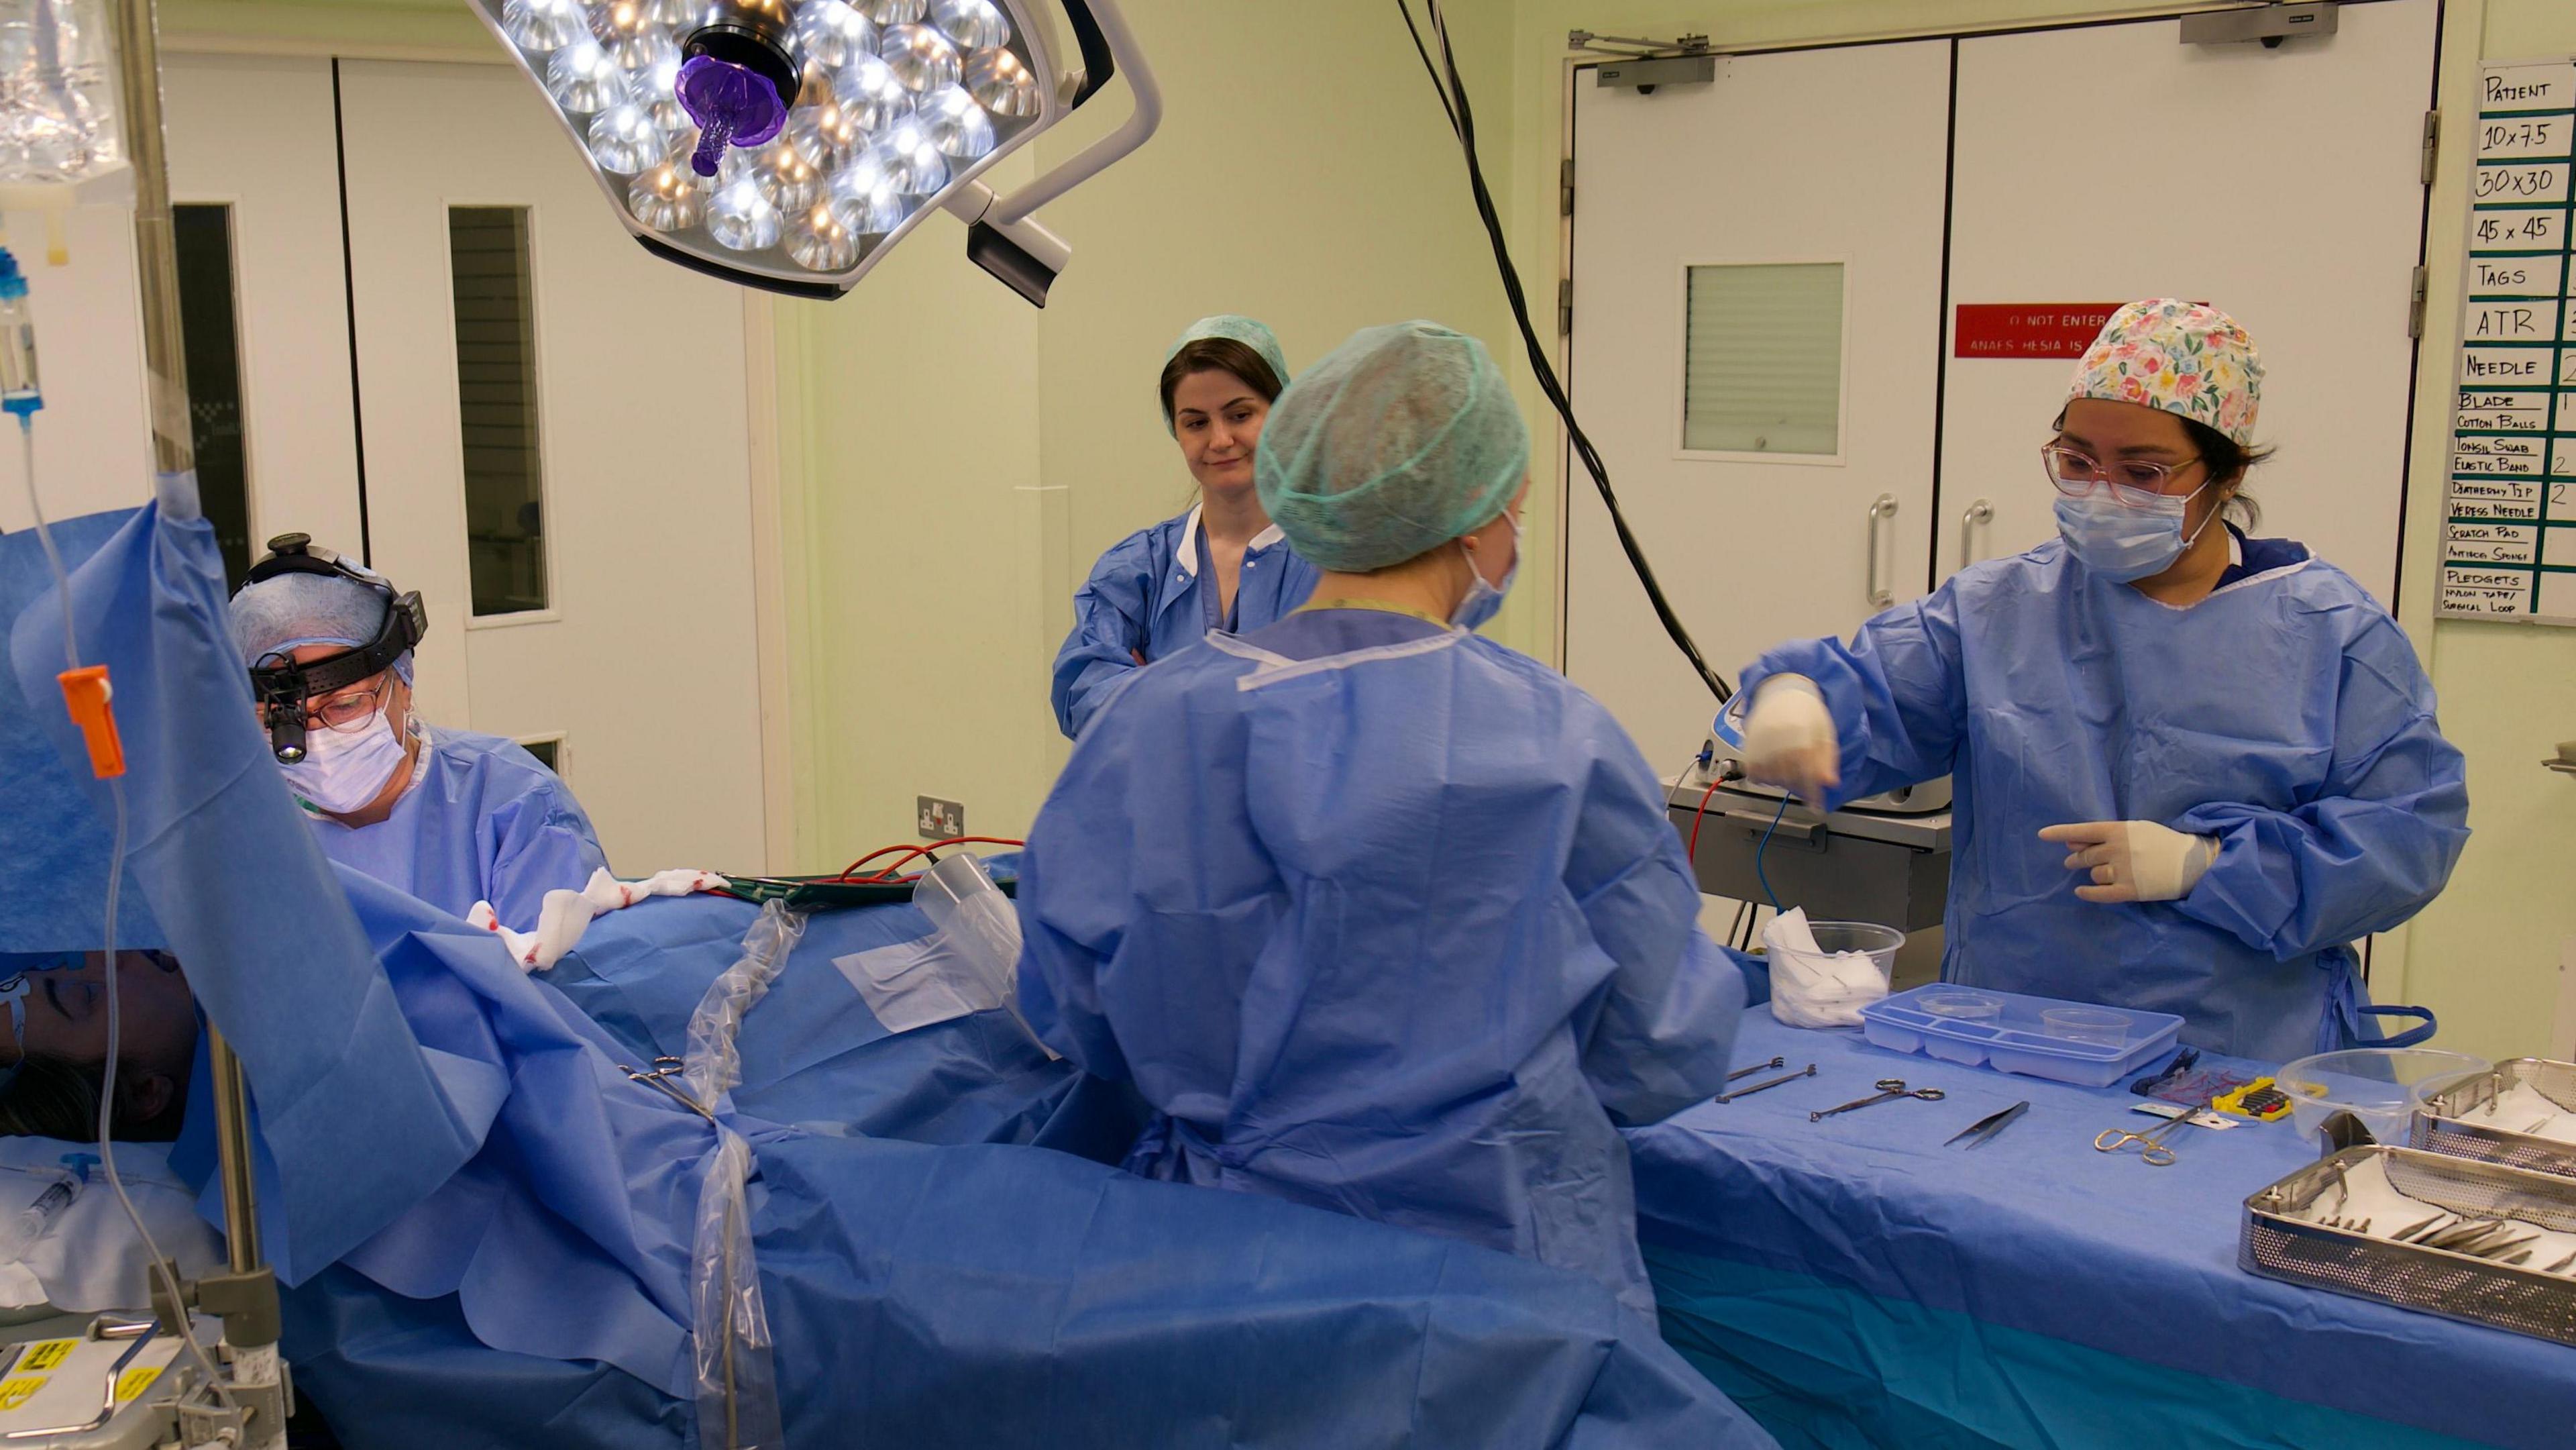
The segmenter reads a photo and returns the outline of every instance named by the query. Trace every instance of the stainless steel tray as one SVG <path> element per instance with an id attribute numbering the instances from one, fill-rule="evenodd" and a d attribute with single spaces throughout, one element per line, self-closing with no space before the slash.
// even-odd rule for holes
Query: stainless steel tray
<path id="1" fill-rule="evenodd" d="M 2397 1190 L 2465 1217 L 2509 1219 L 2558 1232 L 2576 1233 L 2576 1180 L 2406 1148 L 2375 1145 L 2347 1148 L 2285 1177 L 2246 1199 L 2239 1254 L 2240 1267 L 2257 1274 L 2576 1346 L 2576 1278 L 2388 1240 L 2293 1218 L 2338 1182 L 2339 1174 L 2378 1155 Z"/>
<path id="2" fill-rule="evenodd" d="M 2528 1086 L 2567 1111 L 2576 1112 L 2576 1064 L 2535 1058 L 2519 1058 L 2500 1063 L 2487 1072 L 2473 1075 L 2427 1098 L 2412 1117 L 2408 1145 L 2418 1149 L 2576 1178 L 2576 1144 L 2525 1134 L 2483 1112 L 2499 1094 L 2517 1085 Z"/>

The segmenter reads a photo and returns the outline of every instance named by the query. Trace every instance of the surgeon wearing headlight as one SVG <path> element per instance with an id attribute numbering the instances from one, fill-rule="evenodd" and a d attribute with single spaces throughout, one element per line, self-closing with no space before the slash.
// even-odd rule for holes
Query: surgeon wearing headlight
<path id="1" fill-rule="evenodd" d="M 1316 570 L 1294 551 L 1268 516 L 1254 486 L 1254 457 L 1265 419 L 1289 376 L 1284 353 L 1269 327 L 1248 317 L 1218 314 L 1191 324 L 1168 351 L 1158 382 L 1162 415 L 1200 494 L 1188 512 L 1131 535 L 1105 552 L 1074 599 L 1076 620 L 1053 666 L 1052 704 L 1064 734 L 1075 737 L 1121 680 L 1213 631 L 1255 630 L 1284 616 L 1309 596 Z"/>
<path id="2" fill-rule="evenodd" d="M 1963 984 L 2180 1014 L 2186 1043 L 2272 1062 L 2381 1038 L 2378 1019 L 2425 1018 L 2389 1042 L 2421 1041 L 2432 1029 L 2421 1009 L 2368 1006 L 2351 943 L 2407 921 L 2442 890 L 2467 838 L 2463 756 L 2439 733 L 2432 687 L 2397 622 L 2349 576 L 2293 541 L 2250 537 L 2225 517 L 2263 451 L 2252 444 L 2264 370 L 2246 329 L 2214 307 L 2160 298 L 2120 308 L 2081 360 L 2041 460 L 2055 490 L 2059 537 L 2017 557 L 1984 562 L 1868 622 L 1848 644 L 1827 638 L 1774 648 L 1744 673 L 1747 773 L 1826 807 L 1948 774 L 1954 777 L 1956 826 L 1943 978 Z"/>
<path id="3" fill-rule="evenodd" d="M 1323 571 L 1303 608 L 1268 627 L 1208 637 L 1142 673 L 1098 708 L 1031 832 L 1020 883 L 1023 1012 L 1049 1044 L 1097 1077 L 1132 1082 L 1157 1113 L 1127 1163 L 1148 1176 L 1258 1193 L 1454 1236 L 1597 1276 L 1650 1316 L 1622 1125 L 1653 1123 L 1719 1089 L 1746 990 L 1742 973 L 1696 926 L 1700 897 L 1649 766 L 1609 713 L 1553 669 L 1471 632 L 1495 612 L 1516 574 L 1530 440 L 1501 372 L 1477 340 L 1421 321 L 1362 331 L 1284 391 L 1259 441 L 1259 493 L 1293 548 Z"/>
<path id="4" fill-rule="evenodd" d="M 415 595 L 399 594 L 380 576 L 291 534 L 278 539 L 230 602 L 231 627 L 287 784 L 305 810 L 326 855 L 457 917 L 488 901 L 502 925 L 532 931 L 547 890 L 581 888 L 606 861 L 590 821 L 564 782 L 520 746 L 504 738 L 428 725 L 412 710 L 412 649 L 426 620 Z"/>

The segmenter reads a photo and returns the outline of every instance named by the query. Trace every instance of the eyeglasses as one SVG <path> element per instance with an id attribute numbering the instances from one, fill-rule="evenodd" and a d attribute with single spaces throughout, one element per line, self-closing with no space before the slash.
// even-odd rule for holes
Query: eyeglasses
<path id="1" fill-rule="evenodd" d="M 381 683 L 370 687 L 332 696 L 316 704 L 308 704 L 303 713 L 303 722 L 308 728 L 317 726 L 339 733 L 354 733 L 364 728 L 377 712 L 383 702 L 386 692 Z"/>
<path id="2" fill-rule="evenodd" d="M 2088 454 L 2065 444 L 2049 443 L 2041 449 L 2044 468 L 2056 490 L 2071 497 L 2083 497 L 2099 487 L 2107 487 L 2116 501 L 2131 508 L 2149 508 L 2166 495 L 2165 486 L 2175 474 L 2200 462 L 2198 458 L 2177 466 L 2136 459 L 2122 460 L 2107 467 Z"/>

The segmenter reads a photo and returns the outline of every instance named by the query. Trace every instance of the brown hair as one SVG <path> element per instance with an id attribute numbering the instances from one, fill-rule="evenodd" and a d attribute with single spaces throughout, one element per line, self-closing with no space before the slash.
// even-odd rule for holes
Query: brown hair
<path id="1" fill-rule="evenodd" d="M 43 1137 L 78 1142 L 95 1140 L 104 1075 L 101 1065 L 85 1065 L 44 1053 L 26 1054 L 6 1088 L 0 1088 L 0 1135 Z M 119 1141 L 174 1141 L 184 1116 L 184 1096 L 174 1099 L 170 1109 L 151 1119 L 141 1118 L 132 1107 L 128 1091 L 135 1068 L 128 1062 L 119 1073 L 119 1103 L 111 1134 Z"/>
<path id="2" fill-rule="evenodd" d="M 1256 349 L 1233 338 L 1211 337 L 1192 340 L 1175 351 L 1163 367 L 1159 381 L 1160 400 L 1168 424 L 1173 419 L 1176 389 L 1185 378 L 1199 372 L 1220 371 L 1235 375 L 1267 401 L 1275 401 L 1285 385 Z"/>
<path id="3" fill-rule="evenodd" d="M 2272 458 L 2274 447 L 2242 445 L 2210 426 L 2189 418 L 2181 419 L 2210 480 L 2230 490 L 2223 507 L 2247 529 L 2259 528 L 2262 513 L 2259 504 L 2241 491 L 2247 472 Z"/>

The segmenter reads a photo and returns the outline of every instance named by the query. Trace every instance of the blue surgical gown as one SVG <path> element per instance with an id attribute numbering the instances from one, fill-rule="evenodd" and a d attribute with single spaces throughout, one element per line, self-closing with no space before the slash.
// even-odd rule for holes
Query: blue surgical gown
<path id="1" fill-rule="evenodd" d="M 1621 1125 L 1653 1123 L 1719 1089 L 1745 993 L 1743 974 L 1696 927 L 1699 894 L 1649 768 L 1609 713 L 1554 671 L 1483 638 L 1391 612 L 1318 609 L 1240 637 L 1217 635 L 1136 677 L 1085 732 L 1033 828 L 1021 872 L 1021 1006 L 1043 1038 L 1092 1074 L 1132 1082 L 1161 1115 L 1129 1163 L 1153 1176 L 1239 1189 L 1452 1235 L 1592 1275 L 1650 1314 Z"/>
<path id="2" fill-rule="evenodd" d="M 1821 639 L 1775 648 L 1743 674 L 1747 693 L 1778 672 L 1816 680 L 1841 736 L 1841 782 L 1829 804 L 1952 774 L 1956 822 L 1943 977 L 1964 984 L 2181 1014 L 2186 1042 L 2234 1055 L 2278 1062 L 2361 1039 L 2363 1001 L 2349 942 L 2407 921 L 2442 889 L 2467 837 L 2463 756 L 2438 731 L 2432 687 L 2398 624 L 2346 573 L 2305 553 L 2178 609 L 2089 573 L 2054 539 L 2019 557 L 1986 562 L 1867 622 L 1849 644 Z M 2036 838 L 2050 824 L 2135 819 L 2220 839 L 2216 861 L 2190 894 L 2175 903 L 2095 904 L 2077 899 L 2065 848 Z"/>
<path id="3" fill-rule="evenodd" d="M 1292 551 L 1275 525 L 1255 536 L 1244 556 L 1232 619 L 1223 618 L 1210 570 L 1197 506 L 1187 513 L 1131 535 L 1104 553 L 1074 600 L 1076 621 L 1055 662 L 1051 698 L 1061 729 L 1075 738 L 1115 686 L 1140 668 L 1137 656 L 1150 663 L 1179 651 L 1211 630 L 1248 631 L 1268 625 L 1298 608 L 1310 594 L 1319 571 Z"/>
<path id="4" fill-rule="evenodd" d="M 546 891 L 579 890 L 606 861 L 591 822 L 563 782 L 517 743 L 495 736 L 431 727 L 422 777 L 383 822 L 357 828 L 307 812 L 326 856 L 462 918 L 478 900 L 490 902 L 503 926 L 533 931 Z"/>

